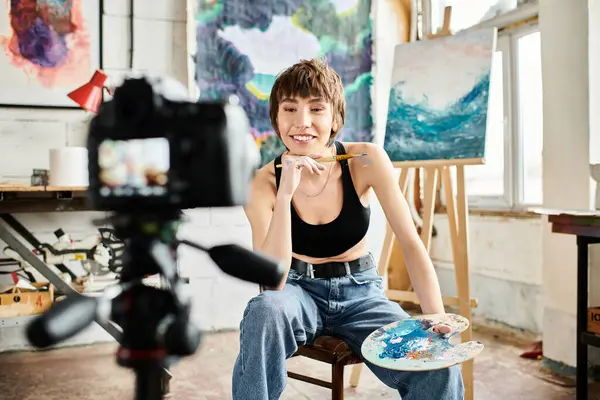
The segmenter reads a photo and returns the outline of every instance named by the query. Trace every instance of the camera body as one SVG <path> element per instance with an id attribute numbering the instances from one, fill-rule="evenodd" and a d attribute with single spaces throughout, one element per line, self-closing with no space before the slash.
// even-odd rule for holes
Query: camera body
<path id="1" fill-rule="evenodd" d="M 88 139 L 89 177 L 88 199 L 94 209 L 119 212 L 150 212 L 205 207 L 224 207 L 242 205 L 247 201 L 251 179 L 260 163 L 260 155 L 251 135 L 247 116 L 235 97 L 223 101 L 205 102 L 188 101 L 184 86 L 179 87 L 177 82 L 164 79 L 153 81 L 146 77 L 127 79 L 116 89 L 112 100 L 102 104 L 98 114 L 90 123 Z"/>

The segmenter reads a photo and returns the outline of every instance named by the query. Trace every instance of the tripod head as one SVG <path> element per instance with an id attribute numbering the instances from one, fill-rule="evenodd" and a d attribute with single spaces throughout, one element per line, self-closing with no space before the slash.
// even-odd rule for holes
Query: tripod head
<path id="1" fill-rule="evenodd" d="M 98 298 L 84 295 L 71 296 L 54 305 L 51 309 L 34 320 L 27 328 L 27 337 L 33 346 L 41 348 L 51 346 L 77 334 L 94 321 L 110 321 L 121 328 L 122 335 L 117 352 L 117 364 L 137 372 L 136 399 L 162 399 L 160 384 L 160 371 L 170 366 L 181 358 L 195 353 L 201 341 L 201 332 L 191 321 L 191 297 L 182 281 L 177 268 L 177 249 L 180 244 L 188 245 L 208 253 L 216 264 L 227 274 L 262 285 L 276 285 L 283 277 L 284 269 L 281 264 L 267 257 L 239 246 L 230 244 L 207 248 L 189 241 L 177 239 L 177 232 L 180 222 L 180 212 L 160 214 L 117 214 L 109 219 L 117 234 L 124 242 L 123 267 L 119 283 L 109 287 Z M 161 277 L 162 284 L 158 287 L 148 286 L 143 279 L 156 273 Z"/>

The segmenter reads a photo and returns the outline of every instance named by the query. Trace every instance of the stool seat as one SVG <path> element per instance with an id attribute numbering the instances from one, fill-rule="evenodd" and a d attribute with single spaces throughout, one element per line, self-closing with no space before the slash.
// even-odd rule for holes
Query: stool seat
<path id="1" fill-rule="evenodd" d="M 341 363 L 344 365 L 356 364 L 362 362 L 361 358 L 356 354 L 354 353 L 349 345 L 341 339 L 331 336 L 319 336 L 312 344 L 301 346 L 293 356 L 299 355 L 307 357 L 332 364 L 337 363 Z"/>
<path id="2" fill-rule="evenodd" d="M 319 361 L 331 364 L 332 368 L 332 380 L 329 382 L 311 377 L 288 371 L 288 377 L 331 389 L 332 391 L 332 400 L 343 400 L 344 366 L 349 365 L 362 363 L 362 360 L 358 354 L 354 353 L 349 345 L 341 339 L 331 336 L 318 336 L 312 344 L 299 347 L 292 357 L 298 356 L 302 356 Z"/>

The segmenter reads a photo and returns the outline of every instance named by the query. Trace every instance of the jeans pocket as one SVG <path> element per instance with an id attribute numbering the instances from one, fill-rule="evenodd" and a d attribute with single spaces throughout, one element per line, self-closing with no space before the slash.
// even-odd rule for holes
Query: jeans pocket
<path id="1" fill-rule="evenodd" d="M 351 280 L 354 284 L 360 285 L 375 284 L 380 287 L 382 287 L 383 277 L 379 275 L 376 266 L 367 270 L 356 273 L 349 276 Z"/>
<path id="2" fill-rule="evenodd" d="M 287 279 L 293 281 L 298 281 L 302 279 L 305 275 L 304 274 L 300 274 L 296 271 L 295 270 L 290 268 L 289 272 L 288 273 Z"/>

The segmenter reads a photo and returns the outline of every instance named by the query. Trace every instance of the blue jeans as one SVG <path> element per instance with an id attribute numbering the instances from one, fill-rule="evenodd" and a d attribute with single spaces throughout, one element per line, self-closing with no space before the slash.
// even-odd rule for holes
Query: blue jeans
<path id="1" fill-rule="evenodd" d="M 409 316 L 398 304 L 387 299 L 383 287 L 383 278 L 379 276 L 373 256 L 369 254 L 373 268 L 349 276 L 327 279 L 313 279 L 300 275 L 291 269 L 285 286 L 281 291 L 265 291 L 248 302 L 240 326 L 240 351 L 234 367 L 232 392 L 234 400 L 278 400 L 286 385 L 287 377 L 285 361 L 295 353 L 299 346 L 312 343 L 318 335 L 336 336 L 348 343 L 356 354 L 360 354 L 361 345 L 368 335 L 382 326 Z M 367 362 L 368 368 L 385 384 L 398 390 L 403 400 L 453 400 L 464 399 L 464 390 L 460 367 L 456 366 L 441 370 L 418 372 L 407 372 L 384 369 Z"/>

